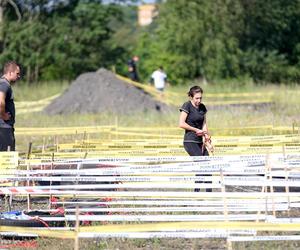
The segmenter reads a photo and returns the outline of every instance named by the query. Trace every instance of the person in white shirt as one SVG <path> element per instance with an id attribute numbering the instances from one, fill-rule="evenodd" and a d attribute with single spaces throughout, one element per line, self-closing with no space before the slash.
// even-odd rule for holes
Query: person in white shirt
<path id="1" fill-rule="evenodd" d="M 165 72 L 164 73 L 163 68 L 161 65 L 159 68 L 152 73 L 151 78 L 152 82 L 154 82 L 154 85 L 157 90 L 161 92 L 163 92 L 166 84 L 167 76 Z"/>

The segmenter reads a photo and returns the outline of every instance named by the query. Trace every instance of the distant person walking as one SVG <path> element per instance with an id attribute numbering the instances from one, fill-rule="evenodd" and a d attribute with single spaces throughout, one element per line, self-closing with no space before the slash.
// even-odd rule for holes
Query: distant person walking
<path id="1" fill-rule="evenodd" d="M 15 149 L 14 124 L 15 122 L 15 108 L 13 91 L 11 85 L 15 82 L 20 78 L 20 67 L 15 61 L 10 61 L 4 64 L 3 70 L 3 74 L 0 80 L 0 151 L 5 151 L 9 150 L 14 151 Z"/>
<path id="2" fill-rule="evenodd" d="M 167 79 L 167 75 L 164 71 L 162 66 L 159 67 L 159 68 L 152 73 L 151 78 L 152 82 L 154 82 L 154 85 L 157 90 L 161 92 L 163 92 L 165 88 Z"/>
<path id="3" fill-rule="evenodd" d="M 137 56 L 133 56 L 128 62 L 128 74 L 130 79 L 134 81 L 137 81 L 138 83 L 139 79 L 137 69 L 137 65 L 135 64 L 139 61 L 139 57 Z"/>

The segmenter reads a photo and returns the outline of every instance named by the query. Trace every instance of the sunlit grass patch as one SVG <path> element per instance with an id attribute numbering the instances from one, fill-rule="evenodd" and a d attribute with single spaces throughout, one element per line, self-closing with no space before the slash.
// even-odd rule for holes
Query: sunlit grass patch
<path id="1" fill-rule="evenodd" d="M 17 83 L 13 86 L 15 98 L 15 101 L 35 101 L 39 100 L 61 93 L 68 87 L 69 83 L 66 81 L 58 81 L 56 82 L 52 81 L 50 82 L 32 83 L 32 84 L 24 82 L 19 82 Z"/>

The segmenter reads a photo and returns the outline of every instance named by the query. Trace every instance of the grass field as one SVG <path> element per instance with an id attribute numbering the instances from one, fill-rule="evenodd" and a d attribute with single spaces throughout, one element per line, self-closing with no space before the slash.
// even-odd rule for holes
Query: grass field
<path id="1" fill-rule="evenodd" d="M 205 91 L 203 102 L 212 104 L 233 101 L 237 103 L 245 100 L 250 102 L 254 100 L 260 103 L 254 107 L 247 105 L 212 105 L 207 116 L 209 127 L 218 128 L 224 128 L 224 133 L 220 130 L 219 135 L 231 133 L 228 129 L 237 127 L 269 125 L 278 126 L 291 126 L 300 124 L 300 91 L 298 86 L 270 85 L 256 85 L 248 81 L 241 83 L 238 81 L 224 81 L 203 86 Z M 74 114 L 66 116 L 48 116 L 42 113 L 26 113 L 17 115 L 16 128 L 25 127 L 52 127 L 75 126 L 115 125 L 127 127 L 148 127 L 152 126 L 165 127 L 177 127 L 179 114 L 178 109 L 183 102 L 187 100 L 186 92 L 193 83 L 190 83 L 185 86 L 179 86 L 169 87 L 166 91 L 166 97 L 172 100 L 176 107 L 173 112 L 167 115 L 151 113 L 127 115 L 103 114 Z M 82 240 L 80 243 L 80 249 L 227 249 L 226 240 L 214 239 L 133 239 L 96 239 L 94 240 Z M 52 83 L 41 83 L 34 87 L 20 84 L 15 87 L 15 91 L 16 101 L 36 101 L 63 92 L 69 84 L 65 82 L 59 83 Z M 299 242 L 266 242 L 260 243 L 251 242 L 247 243 L 233 243 L 233 249 L 296 249 L 300 247 Z M 74 242 L 70 240 L 62 240 L 44 239 L 39 241 L 39 249 L 74 249 Z M 35 145 L 41 145 L 44 138 L 40 136 L 17 136 L 17 146 L 20 151 L 25 151 L 29 142 L 34 142 Z M 71 137 L 66 136 L 59 139 L 66 141 L 72 140 Z M 257 136 L 265 133 L 262 131 L 256 131 Z M 260 104 L 267 100 L 267 104 Z M 54 138 L 45 138 L 49 140 Z"/>
<path id="2" fill-rule="evenodd" d="M 272 85 L 263 85 L 257 86 L 250 82 L 241 86 L 228 82 L 219 84 L 215 83 L 204 86 L 204 96 L 203 103 L 213 104 L 217 103 L 219 105 L 210 107 L 207 117 L 208 123 L 210 127 L 221 128 L 239 127 L 260 125 L 291 126 L 294 124 L 299 124 L 300 118 L 300 89 L 296 86 Z M 26 113 L 17 115 L 16 127 L 78 126 L 99 125 L 108 125 L 131 126 L 141 127 L 148 126 L 164 126 L 177 127 L 179 114 L 178 109 L 187 98 L 186 93 L 191 85 L 181 86 L 169 87 L 166 91 L 166 97 L 174 103 L 174 112 L 167 115 L 163 115 L 155 113 L 133 114 L 133 116 L 109 114 L 105 113 L 101 114 L 73 114 L 65 116 L 50 116 L 40 113 Z M 34 87 L 20 84 L 15 87 L 15 95 L 16 101 L 33 101 L 45 98 L 63 92 L 68 86 L 67 82 L 58 83 L 42 83 Z M 241 102 L 259 102 L 254 109 L 246 105 L 238 105 Z M 225 105 L 227 101 L 236 103 L 236 106 Z M 267 101 L 266 105 L 259 104 Z M 242 93 L 247 94 L 243 96 Z"/>

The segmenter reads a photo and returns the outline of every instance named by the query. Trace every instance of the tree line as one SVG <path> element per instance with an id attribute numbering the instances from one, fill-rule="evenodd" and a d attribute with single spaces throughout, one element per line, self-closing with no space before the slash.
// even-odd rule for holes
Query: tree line
<path id="1" fill-rule="evenodd" d="M 142 79 L 146 81 L 153 70 L 162 64 L 174 84 L 179 84 L 187 79 L 203 78 L 210 80 L 229 78 L 249 77 L 257 82 L 300 83 L 300 0 L 194 0 L 158 1 L 159 14 L 149 26 L 138 27 L 136 21 L 137 6 L 127 4 L 134 1 L 113 1 L 109 3 L 96 0 L 9 0 L 0 0 L 0 63 L 13 59 L 21 63 L 24 69 L 26 81 L 35 82 L 40 80 L 73 79 L 81 73 L 95 70 L 101 67 L 114 68 L 120 73 L 126 74 L 128 58 L 134 54 L 138 55 L 140 59 L 138 67 Z"/>
<path id="2" fill-rule="evenodd" d="M 174 79 L 192 79 L 200 77 L 211 80 L 218 79 L 244 77 L 250 77 L 257 82 L 271 82 L 300 83 L 300 0 L 216 0 L 212 1 L 202 0 L 178 0 L 176 1 L 168 1 L 160 5 L 158 17 L 152 25 L 141 32 L 137 52 L 145 59 L 141 71 L 149 74 L 148 69 L 152 68 L 159 63 L 165 66 L 166 70 L 170 72 Z"/>

